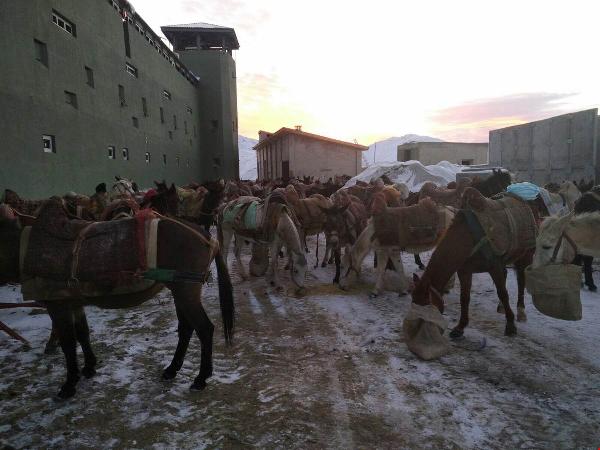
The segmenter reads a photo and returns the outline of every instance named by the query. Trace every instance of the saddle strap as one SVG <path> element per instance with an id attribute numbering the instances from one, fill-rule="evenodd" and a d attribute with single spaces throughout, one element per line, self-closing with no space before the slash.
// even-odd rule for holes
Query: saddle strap
<path id="1" fill-rule="evenodd" d="M 99 222 L 92 222 L 82 229 L 79 233 L 74 243 L 72 251 L 71 273 L 71 277 L 70 281 L 77 283 L 78 281 L 77 276 L 80 250 L 84 240 L 85 240 L 87 233 Z"/>
<path id="2" fill-rule="evenodd" d="M 146 260 L 146 264 L 149 269 L 157 267 L 157 243 L 158 225 L 161 219 L 152 219 L 149 223 L 147 231 L 147 237 Z"/>

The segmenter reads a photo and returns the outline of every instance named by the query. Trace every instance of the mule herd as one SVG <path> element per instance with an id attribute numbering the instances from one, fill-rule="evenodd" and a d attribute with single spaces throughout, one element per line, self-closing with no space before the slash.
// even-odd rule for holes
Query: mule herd
<path id="1" fill-rule="evenodd" d="M 96 363 L 83 306 L 91 304 L 102 307 L 121 308 L 143 303 L 165 286 L 173 293 L 178 320 L 178 344 L 171 364 L 163 371 L 163 378 L 172 379 L 182 366 L 193 331 L 199 336 L 202 348 L 200 370 L 191 387 L 202 390 L 212 373 L 212 341 L 214 328 L 201 304 L 201 284 L 207 279 L 212 261 L 216 262 L 225 341 L 230 342 L 234 329 L 233 291 L 227 265 L 227 253 L 233 240 L 237 273 L 244 279 L 264 276 L 273 287 L 282 288 L 279 266 L 289 269 L 297 295 L 306 295 L 307 237 L 316 235 L 316 263 L 313 270 L 335 263 L 334 283 L 344 290 L 351 289 L 360 277 L 366 256 L 373 250 L 377 277 L 370 296 L 383 293 L 386 270 L 397 271 L 400 281 L 399 295 L 411 292 L 412 304 L 444 310 L 443 294 L 453 286 L 455 273 L 460 283 L 461 318 L 449 335 L 455 338 L 461 336 L 468 324 L 472 273 L 489 272 L 506 319 L 505 335 L 516 334 L 515 316 L 511 308 L 506 283 L 506 266 L 515 267 L 518 285 L 516 321 L 526 321 L 524 298 L 526 267 L 559 263 L 567 264 L 578 258 L 584 262 L 585 283 L 590 290 L 597 290 L 592 277 L 592 258 L 600 255 L 600 186 L 582 192 L 573 181 L 535 190 L 540 194 L 524 199 L 506 171 L 496 170 L 486 179 L 462 179 L 443 188 L 426 182 L 418 192 L 410 192 L 406 185 L 382 177 L 369 183 L 360 182 L 344 187 L 347 178 L 321 183 L 310 180 L 271 181 L 259 183 L 222 180 L 179 187 L 161 182 L 141 193 L 134 183 L 117 177 L 110 193 L 103 182 L 90 197 L 73 193 L 47 200 L 25 200 L 7 189 L 0 210 L 0 283 L 20 283 L 48 309 L 54 332 L 67 361 L 67 377 L 58 394 L 60 398 L 72 397 L 80 374 L 75 347 L 79 343 L 84 354 L 83 376 L 94 376 Z M 34 265 L 40 235 L 58 241 L 56 250 L 46 240 L 44 249 L 68 266 L 51 280 Z M 136 252 L 136 265 L 117 270 L 109 268 L 113 248 Z M 407 277 L 399 253 L 411 252 L 424 274 Z M 109 230 L 91 248 L 99 248 L 97 260 L 85 261 L 86 246 L 102 236 L 101 230 Z M 128 230 L 135 230 L 136 243 L 114 241 Z M 252 245 L 248 271 L 241 260 L 243 245 Z M 422 266 L 419 253 L 434 250 L 426 267 Z M 323 257 L 319 257 L 319 234 L 326 236 Z M 145 281 L 142 287 L 126 289 L 132 279 Z M 216 238 L 210 234 L 211 226 L 216 225 Z M 94 285 L 93 295 L 83 288 Z M 86 264 L 96 270 L 84 272 Z"/>

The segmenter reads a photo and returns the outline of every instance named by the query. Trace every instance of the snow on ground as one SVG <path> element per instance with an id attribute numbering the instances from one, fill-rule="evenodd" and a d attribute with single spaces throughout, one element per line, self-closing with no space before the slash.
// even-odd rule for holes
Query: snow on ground
<path id="1" fill-rule="evenodd" d="M 258 142 L 258 140 L 239 135 L 238 138 L 239 166 L 239 175 L 241 180 L 257 180 L 257 165 L 256 152 L 252 149 Z"/>
<path id="2" fill-rule="evenodd" d="M 287 274 L 282 279 L 290 289 L 276 291 L 259 278 L 244 283 L 232 269 L 237 309 L 237 327 L 234 345 L 226 349 L 221 333 L 216 283 L 206 285 L 202 301 L 215 325 L 214 374 L 205 391 L 198 393 L 187 390 L 199 366 L 199 342 L 194 336 L 185 364 L 175 381 L 160 382 L 160 372 L 169 362 L 176 344 L 176 315 L 168 290 L 138 308 L 116 311 L 87 308 L 93 345 L 100 361 L 96 378 L 80 381 L 75 399 L 59 403 L 52 399 L 64 377 L 63 356 L 42 353 L 51 323 L 43 311 L 20 309 L 0 310 L 0 319 L 23 334 L 31 343 L 30 349 L 4 335 L 0 335 L 0 393 L 0 446 L 66 448 L 235 448 L 252 446 L 270 448 L 597 448 L 600 438 L 600 391 L 600 295 L 582 290 L 583 321 L 567 322 L 550 319 L 538 313 L 527 296 L 528 323 L 517 323 L 518 336 L 504 337 L 504 316 L 495 313 L 496 297 L 490 278 L 483 274 L 474 277 L 470 324 L 463 339 L 452 343 L 451 352 L 438 360 L 424 363 L 408 351 L 403 341 L 401 323 L 411 300 L 391 292 L 374 299 L 367 297 L 373 281 L 372 257 L 366 259 L 362 284 L 345 293 L 332 284 L 333 267 L 314 269 L 308 276 L 308 294 L 302 298 L 294 297 Z M 456 287 L 446 298 L 446 318 L 453 327 L 460 311 Z M 20 297 L 16 287 L 1 288 L 2 301 L 18 301 Z M 514 301 L 516 286 L 514 274 L 509 273 L 509 291 Z M 416 270 L 410 254 L 403 257 L 408 271 Z M 488 344 L 479 351 L 483 338 Z"/>
<path id="3" fill-rule="evenodd" d="M 407 134 L 400 137 L 391 137 L 374 143 L 369 146 L 369 149 L 364 152 L 362 157 L 363 161 L 363 167 L 367 167 L 377 162 L 384 162 L 397 161 L 397 146 L 403 144 L 413 142 L 442 142 L 442 140 L 432 137 L 413 134 Z"/>

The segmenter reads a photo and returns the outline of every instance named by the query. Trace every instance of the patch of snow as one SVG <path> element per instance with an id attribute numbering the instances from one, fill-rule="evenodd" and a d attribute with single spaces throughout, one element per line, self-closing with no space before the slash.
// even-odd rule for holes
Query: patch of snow
<path id="1" fill-rule="evenodd" d="M 385 175 L 394 183 L 405 183 L 411 192 L 418 192 L 424 183 L 429 181 L 434 183 L 439 186 L 445 186 L 452 181 L 456 181 L 456 174 L 462 171 L 467 166 L 463 166 L 451 163 L 447 161 L 442 161 L 434 165 L 430 165 L 426 166 L 418 161 L 408 161 L 404 162 L 385 162 L 374 164 L 368 167 L 359 174 L 352 178 L 346 183 L 345 187 L 349 187 L 355 185 L 357 181 L 369 182 Z"/>
<path id="2" fill-rule="evenodd" d="M 239 166 L 239 175 L 241 180 L 256 180 L 258 176 L 257 173 L 257 165 L 256 152 L 252 149 L 258 142 L 258 140 L 239 135 L 238 138 Z"/>

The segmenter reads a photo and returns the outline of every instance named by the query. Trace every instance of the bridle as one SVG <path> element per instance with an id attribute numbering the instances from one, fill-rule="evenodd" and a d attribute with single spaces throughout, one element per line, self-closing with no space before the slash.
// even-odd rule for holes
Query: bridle
<path id="1" fill-rule="evenodd" d="M 558 253 L 562 244 L 563 239 L 567 241 L 571 246 L 574 250 L 576 255 L 578 252 L 578 248 L 576 244 L 572 239 L 566 232 L 567 231 L 563 231 L 560 236 L 555 246 L 552 256 L 550 260 L 551 263 L 555 263 L 558 255 Z"/>

